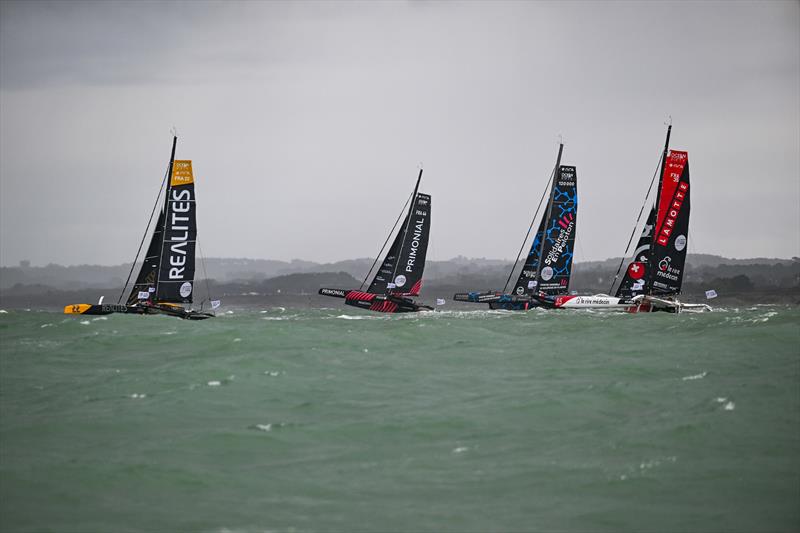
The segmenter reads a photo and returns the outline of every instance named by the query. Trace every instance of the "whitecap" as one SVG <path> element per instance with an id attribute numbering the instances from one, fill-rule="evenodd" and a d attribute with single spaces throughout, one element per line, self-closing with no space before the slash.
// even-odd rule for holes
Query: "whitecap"
<path id="1" fill-rule="evenodd" d="M 129 397 L 133 399 L 143 399 L 147 397 L 147 395 L 143 393 L 134 393 L 129 396 Z"/>
<path id="2" fill-rule="evenodd" d="M 47 323 L 42 325 L 41 324 L 40 328 L 44 328 L 53 326 L 53 324 L 51 323 Z"/>
<path id="3" fill-rule="evenodd" d="M 90 325 L 90 321 L 89 320 L 85 320 L 80 322 L 81 325 Z"/>
<path id="4" fill-rule="evenodd" d="M 256 424 L 254 427 L 259 430 L 267 432 L 267 431 L 271 431 L 272 427 L 272 424 Z"/>
<path id="5" fill-rule="evenodd" d="M 234 338 L 232 342 L 236 343 L 241 342 L 242 339 L 240 338 Z"/>
<path id="6" fill-rule="evenodd" d="M 469 448 L 464 446 L 461 446 L 454 448 L 451 453 L 458 454 L 465 452 L 469 450 Z"/>
<path id="7" fill-rule="evenodd" d="M 92 319 L 92 321 L 101 321 L 108 320 L 108 318 L 103 316 L 99 317 L 97 317 Z"/>
<path id="8" fill-rule="evenodd" d="M 5 309 L 0 309 L 0 314 L 8 314 L 8 311 L 4 310 Z"/>
<path id="9" fill-rule="evenodd" d="M 217 380 L 212 380 L 214 381 L 208 381 L 206 385 L 214 387 L 222 385 L 221 384 L 221 382 Z"/>
<path id="10" fill-rule="evenodd" d="M 735 409 L 735 404 L 733 401 L 729 401 L 724 405 L 724 409 L 727 411 L 731 411 Z"/>
<path id="11" fill-rule="evenodd" d="M 275 377 L 280 375 L 280 372 L 278 371 L 266 371 L 265 370 L 264 375 L 267 375 L 271 377 Z"/>
<path id="12" fill-rule="evenodd" d="M 719 403 L 723 403 L 727 401 L 727 398 L 723 397 L 718 397 L 714 400 Z"/>
<path id="13" fill-rule="evenodd" d="M 702 373 L 694 375 L 686 376 L 682 377 L 682 380 L 686 381 L 691 380 L 695 380 L 704 378 L 707 374 L 707 373 L 708 372 L 704 371 Z"/>

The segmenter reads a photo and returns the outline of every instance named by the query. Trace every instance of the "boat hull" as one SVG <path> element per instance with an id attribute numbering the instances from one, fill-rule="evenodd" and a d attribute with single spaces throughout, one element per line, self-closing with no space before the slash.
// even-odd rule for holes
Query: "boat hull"
<path id="1" fill-rule="evenodd" d="M 490 309 L 495 310 L 526 311 L 539 306 L 539 302 L 528 296 L 522 296 L 493 292 L 480 293 L 478 292 L 470 292 L 468 293 L 458 293 L 453 296 L 454 301 L 477 303 L 484 303 L 489 305 Z"/>
<path id="2" fill-rule="evenodd" d="M 178 306 L 166 305 L 137 305 L 109 304 L 71 304 L 64 307 L 64 314 L 79 315 L 106 315 L 116 313 L 128 314 L 149 315 L 160 314 L 188 320 L 201 320 L 214 317 L 214 314 L 200 311 L 188 310 Z"/>
<path id="3" fill-rule="evenodd" d="M 350 290 L 322 288 L 318 293 L 321 295 L 345 299 L 346 304 L 363 309 L 376 312 L 389 313 L 399 313 L 418 312 L 424 310 L 433 310 L 432 307 L 418 303 L 405 296 L 377 294 L 365 292 L 358 290 Z"/>

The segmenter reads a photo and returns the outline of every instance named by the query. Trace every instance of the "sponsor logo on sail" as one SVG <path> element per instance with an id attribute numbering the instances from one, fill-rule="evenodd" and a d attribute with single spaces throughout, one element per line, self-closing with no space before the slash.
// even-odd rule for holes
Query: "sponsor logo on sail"
<path id="1" fill-rule="evenodd" d="M 418 249 L 420 244 L 420 240 L 425 220 L 425 218 L 415 221 L 414 231 L 410 245 L 410 249 L 405 270 L 408 273 L 413 272 L 415 262 Z"/>
<path id="2" fill-rule="evenodd" d="M 401 274 L 396 277 L 394 283 L 396 288 L 397 287 L 403 287 L 405 284 L 407 280 L 405 276 Z"/>
<path id="3" fill-rule="evenodd" d="M 675 190 L 671 204 L 667 208 L 665 215 L 667 215 L 663 222 L 657 239 L 657 243 L 662 246 L 666 246 L 673 231 L 677 218 L 681 211 L 682 204 L 688 194 L 689 184 L 685 182 L 680 182 Z"/>
<path id="4" fill-rule="evenodd" d="M 192 284 L 189 282 L 184 282 L 180 287 L 179 292 L 182 297 L 187 298 L 192 292 Z"/>
<path id="5" fill-rule="evenodd" d="M 631 278 L 635 280 L 641 279 L 645 274 L 645 265 L 640 262 L 634 262 L 629 265 L 628 269 L 628 273 Z"/>
<path id="6" fill-rule="evenodd" d="M 190 189 L 172 189 L 167 231 L 169 236 L 169 264 L 168 279 L 173 280 L 180 280 L 184 279 L 186 267 L 190 232 L 189 224 L 192 207 L 192 193 Z"/>
<path id="7" fill-rule="evenodd" d="M 574 215 L 571 213 L 566 214 L 558 222 L 560 228 L 558 237 L 557 237 L 553 246 L 548 253 L 545 259 L 545 264 L 549 265 L 556 262 L 560 259 L 562 253 L 567 247 L 569 237 L 573 230 L 575 225 L 574 220 Z"/>
<path id="8" fill-rule="evenodd" d="M 553 278 L 554 272 L 552 267 L 548 266 L 547 266 L 543 268 L 541 273 L 541 277 L 544 281 L 548 281 Z"/>
<path id="9" fill-rule="evenodd" d="M 346 297 L 346 292 L 345 290 L 324 288 L 319 290 L 320 294 L 341 297 Z"/>
<path id="10" fill-rule="evenodd" d="M 681 251 L 686 247 L 687 239 L 685 235 L 679 235 L 675 240 L 674 244 L 675 248 L 677 251 Z"/>
<path id="11" fill-rule="evenodd" d="M 671 256 L 666 256 L 659 262 L 658 266 L 658 270 L 656 273 L 657 276 L 667 279 L 676 283 L 681 273 L 681 269 L 676 268 L 671 265 Z"/>

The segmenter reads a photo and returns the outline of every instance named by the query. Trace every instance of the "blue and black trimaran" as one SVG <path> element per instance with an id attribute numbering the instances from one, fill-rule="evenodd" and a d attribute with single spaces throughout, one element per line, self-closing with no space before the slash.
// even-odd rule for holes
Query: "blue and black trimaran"
<path id="1" fill-rule="evenodd" d="M 555 296 L 568 294 L 572 268 L 573 254 L 577 221 L 577 180 L 576 167 L 560 165 L 564 143 L 559 143 L 557 161 L 527 232 L 519 253 L 510 272 L 503 291 L 456 293 L 453 300 L 465 302 L 486 303 L 491 309 L 524 310 L 541 305 L 536 296 Z M 547 204 L 523 267 L 511 292 L 506 292 L 519 262 L 519 257 L 527 242 L 543 200 L 549 190 L 549 195 Z"/>

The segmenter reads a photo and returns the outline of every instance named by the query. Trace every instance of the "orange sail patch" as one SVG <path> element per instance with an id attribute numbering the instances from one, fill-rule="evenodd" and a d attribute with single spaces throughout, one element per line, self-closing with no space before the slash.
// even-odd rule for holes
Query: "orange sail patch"
<path id="1" fill-rule="evenodd" d="M 193 179 L 192 160 L 175 160 L 173 166 L 171 180 L 171 187 L 184 185 L 193 183 Z"/>

